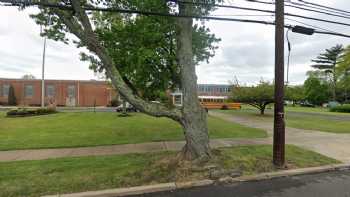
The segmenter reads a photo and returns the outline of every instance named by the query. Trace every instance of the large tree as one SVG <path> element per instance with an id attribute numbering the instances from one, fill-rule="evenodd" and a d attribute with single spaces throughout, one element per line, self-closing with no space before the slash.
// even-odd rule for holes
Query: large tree
<path id="1" fill-rule="evenodd" d="M 329 92 L 328 90 L 329 86 L 318 78 L 311 75 L 308 78 L 304 83 L 305 99 L 309 102 L 315 105 L 321 105 L 326 102 L 328 101 L 329 96 Z"/>
<path id="2" fill-rule="evenodd" d="M 91 0 L 87 1 L 72 0 L 70 1 L 60 1 L 59 5 L 67 6 L 63 9 L 60 7 L 49 7 L 41 5 L 41 13 L 35 16 L 37 23 L 44 24 L 50 16 L 50 28 L 45 31 L 45 34 L 51 38 L 67 42 L 66 32 L 73 33 L 78 39 L 77 45 L 86 47 L 95 58 L 93 59 L 94 63 L 100 69 L 104 71 L 107 77 L 118 91 L 120 95 L 139 110 L 150 115 L 157 117 L 167 117 L 176 121 L 182 125 L 186 141 L 186 145 L 183 149 L 182 154 L 183 158 L 191 160 L 195 159 L 202 160 L 207 160 L 211 155 L 210 150 L 207 123 L 207 115 L 204 109 L 200 105 L 198 101 L 197 88 L 197 80 L 195 70 L 195 62 L 193 46 L 193 42 L 196 42 L 193 36 L 193 20 L 188 17 L 178 17 L 175 19 L 176 31 L 174 35 L 176 42 L 175 46 L 176 60 L 176 67 L 178 75 L 174 74 L 170 75 L 173 77 L 179 76 L 179 83 L 181 86 L 183 94 L 183 106 L 181 109 L 175 108 L 170 108 L 162 104 L 154 103 L 148 101 L 139 95 L 137 91 L 137 85 L 133 84 L 133 79 L 123 69 L 124 66 L 131 68 L 135 66 L 145 69 L 150 69 L 147 67 L 143 67 L 143 61 L 137 62 L 131 66 L 122 64 L 113 54 L 109 48 L 109 44 L 105 43 L 101 38 L 105 29 L 103 25 L 96 24 L 92 24 L 91 19 L 93 19 L 95 13 L 87 12 L 85 8 L 100 6 L 111 8 L 117 8 L 117 4 L 109 3 L 114 1 Z M 179 15 L 198 15 L 207 14 L 210 10 L 210 6 L 192 6 L 192 0 L 186 0 L 176 3 L 176 9 L 169 9 L 167 13 L 172 13 L 178 10 Z M 162 0 L 140 1 L 137 2 L 171 5 L 175 5 Z M 122 15 L 116 15 L 114 20 L 120 20 L 122 24 L 126 18 Z M 115 1 L 117 3 L 125 3 L 125 5 L 135 1 L 126 0 L 122 1 Z M 213 0 L 208 0 L 203 2 L 210 4 L 216 2 Z M 56 1 L 40 1 L 43 3 L 58 2 Z M 106 20 L 107 25 L 111 25 L 110 21 Z M 118 50 L 119 46 L 115 44 L 115 49 Z M 129 57 L 131 55 L 126 52 L 125 56 Z M 136 16 L 132 14 L 131 19 Z M 125 76 L 130 78 L 126 80 Z M 149 65 L 153 65 L 151 61 Z"/>
<path id="3" fill-rule="evenodd" d="M 336 68 L 341 58 L 344 49 L 342 45 L 336 45 L 336 46 L 329 48 L 331 49 L 326 49 L 326 51 L 325 52 L 320 54 L 317 58 L 312 60 L 315 64 L 311 66 L 313 67 L 323 71 L 331 76 L 332 92 L 333 100 L 336 101 L 336 92 L 337 82 L 338 78 L 337 77 Z"/>
<path id="4" fill-rule="evenodd" d="M 113 60 L 119 67 L 120 72 L 124 80 L 134 88 L 135 92 L 145 99 L 152 100 L 159 100 L 165 91 L 180 87 L 180 72 L 176 60 L 176 21 L 174 18 L 154 16 L 137 16 L 112 13 L 98 12 L 93 15 L 93 19 L 96 33 L 108 51 Z M 204 25 L 197 24 L 193 26 L 193 44 L 192 46 L 195 66 L 201 61 L 208 61 L 215 53 L 216 46 L 213 44 L 219 41 Z M 155 11 L 165 13 L 169 13 L 172 7 L 164 1 L 160 4 L 159 1 L 142 0 L 144 1 L 138 1 L 111 3 L 114 7 L 122 7 L 131 9 Z M 90 68 L 97 72 L 105 72 L 94 56 L 83 53 L 82 60 L 88 60 L 91 64 Z"/>
<path id="5" fill-rule="evenodd" d="M 261 115 L 264 115 L 265 111 L 267 105 L 273 103 L 274 101 L 274 87 L 268 82 L 261 81 L 258 85 L 249 87 L 242 87 L 237 85 L 233 88 L 232 93 L 232 99 L 235 101 L 245 103 L 250 105 L 258 109 L 259 110 Z"/>
<path id="6" fill-rule="evenodd" d="M 293 102 L 293 106 L 297 103 L 299 103 L 305 100 L 305 94 L 304 87 L 302 85 L 298 85 L 296 86 L 287 86 L 286 89 L 286 94 L 285 99 Z"/>
<path id="7" fill-rule="evenodd" d="M 339 66 L 337 69 L 338 74 L 340 82 L 339 80 L 339 83 L 340 85 L 343 90 L 344 94 L 344 102 L 346 103 L 348 102 L 350 85 L 350 44 L 349 46 L 345 48 L 344 52 L 344 56 L 343 54 L 340 64 L 339 62 Z"/>

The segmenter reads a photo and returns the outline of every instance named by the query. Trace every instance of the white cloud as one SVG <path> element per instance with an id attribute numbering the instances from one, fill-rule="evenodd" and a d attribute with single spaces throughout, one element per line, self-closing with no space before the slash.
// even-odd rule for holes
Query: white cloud
<path id="1" fill-rule="evenodd" d="M 37 9 L 31 9 L 19 12 L 17 8 L 0 7 L 0 16 L 2 19 L 0 22 L 0 58 L 0 77 L 5 77 L 18 78 L 25 74 L 32 74 L 38 78 L 41 78 L 42 55 L 43 51 L 43 38 L 39 36 L 40 31 L 40 27 L 29 17 L 29 13 L 35 13 Z M 80 49 L 76 49 L 74 45 L 68 45 L 50 40 L 47 41 L 46 60 L 46 78 L 55 79 L 96 79 L 93 72 L 88 69 L 88 63 L 79 61 L 79 55 Z"/>
<path id="2" fill-rule="evenodd" d="M 216 56 L 210 60 L 209 64 L 203 63 L 197 67 L 198 81 L 201 83 L 227 83 L 236 76 L 242 83 L 252 84 L 258 82 L 262 77 L 266 80 L 273 80 L 274 74 L 274 27 L 265 25 L 229 22 L 217 21 L 210 21 L 206 25 L 222 40 L 219 45 L 219 49 Z M 20 12 L 17 8 L 0 7 L 0 51 L 0 77 L 18 77 L 30 73 L 40 78 L 41 74 L 42 51 L 43 47 L 43 39 L 39 35 L 40 27 L 35 24 L 28 14 L 36 12 L 36 8 Z M 290 81 L 294 84 L 302 83 L 305 78 L 306 71 L 310 70 L 310 60 L 315 57 L 325 49 L 333 46 L 339 43 L 346 45 L 350 43 L 349 39 L 325 35 L 319 35 L 307 36 L 290 33 L 290 38 L 292 45 L 292 49 L 290 71 Z M 67 45 L 50 40 L 47 47 L 46 78 L 59 79 L 96 79 L 92 71 L 88 69 L 88 64 L 79 60 L 79 55 L 80 49 L 76 49 L 74 45 Z M 347 27 L 316 22 L 307 20 L 297 19 L 297 20 L 319 26 L 336 31 L 347 33 L 350 29 Z M 308 12 L 287 8 L 286 12 L 306 15 L 314 17 L 319 17 L 350 23 L 350 20 L 316 14 L 312 14 Z M 318 3 L 350 10 L 350 5 L 347 0 L 335 0 L 330 2 L 326 0 L 316 1 Z M 252 14 L 252 12 L 228 9 L 220 9 L 212 13 L 217 15 L 248 14 Z M 247 3 L 242 0 L 238 0 L 231 3 L 248 6 L 256 6 L 259 4 L 251 3 Z M 275 19 L 271 16 L 263 16 L 259 17 L 248 17 L 252 19 L 270 21 Z M 257 8 L 270 9 L 274 8 L 270 6 L 260 6 Z M 287 24 L 298 24 L 294 22 L 286 20 Z M 248 18 L 246 17 L 234 17 L 237 18 Z"/>

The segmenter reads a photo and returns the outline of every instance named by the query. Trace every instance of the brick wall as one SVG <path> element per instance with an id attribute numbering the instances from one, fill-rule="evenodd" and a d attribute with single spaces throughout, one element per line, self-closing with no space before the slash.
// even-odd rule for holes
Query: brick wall
<path id="1" fill-rule="evenodd" d="M 117 95 L 116 91 L 106 82 L 100 81 L 88 81 L 66 80 L 45 80 L 45 89 L 46 93 L 45 98 L 45 103 L 48 103 L 49 101 L 53 101 L 59 106 L 65 106 L 69 105 L 87 107 L 94 106 L 95 101 L 97 106 L 105 106 L 109 105 L 111 100 Z M 8 98 L 2 94 L 3 89 L 4 85 L 12 85 L 14 88 L 17 101 L 18 105 L 31 106 L 39 106 L 41 103 L 41 80 L 8 79 L 0 79 L 0 103 L 7 103 Z M 33 86 L 33 96 L 29 97 L 25 95 L 25 86 Z M 49 86 L 53 87 L 54 91 L 54 96 L 47 95 L 47 87 Z M 69 97 L 69 90 L 72 93 Z"/>

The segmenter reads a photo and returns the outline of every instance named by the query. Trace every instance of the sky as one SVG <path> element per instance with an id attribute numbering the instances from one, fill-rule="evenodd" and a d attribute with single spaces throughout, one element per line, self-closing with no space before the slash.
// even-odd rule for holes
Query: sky
<path id="1" fill-rule="evenodd" d="M 255 84 L 262 80 L 272 81 L 274 77 L 274 26 L 220 21 L 207 21 L 206 25 L 217 37 L 222 39 L 218 46 L 215 57 L 211 58 L 209 63 L 202 62 L 197 68 L 198 83 L 214 84 L 227 84 L 237 79 L 240 84 Z M 39 36 L 40 28 L 28 15 L 38 11 L 33 8 L 21 11 L 13 7 L 0 7 L 0 78 L 19 78 L 26 74 L 32 74 L 37 78 L 41 78 L 43 46 L 43 38 Z M 290 63 L 290 85 L 302 84 L 306 77 L 306 72 L 311 70 L 311 60 L 326 49 L 339 44 L 350 45 L 350 38 L 325 35 L 316 35 L 309 36 L 288 32 L 292 47 Z M 46 54 L 45 79 L 77 79 L 81 80 L 100 79 L 101 76 L 94 74 L 88 67 L 88 63 L 78 60 L 81 49 L 77 49 L 73 44 L 68 45 L 48 39 Z M 274 21 L 274 17 L 265 13 L 261 13 L 221 8 L 211 14 L 218 17 L 247 18 L 255 20 Z M 338 32 L 350 34 L 350 27 L 291 17 L 287 17 L 286 24 L 296 25 L 300 22 Z M 350 23 L 350 19 L 339 18 L 286 7 L 286 12 L 318 18 Z M 309 1 L 350 11 L 350 5 L 347 0 L 309 0 Z M 273 6 L 250 3 L 243 0 L 230 0 L 225 4 L 274 10 Z M 236 16 L 239 15 L 256 15 L 260 16 Z M 272 0 L 264 0 L 270 2 Z"/>

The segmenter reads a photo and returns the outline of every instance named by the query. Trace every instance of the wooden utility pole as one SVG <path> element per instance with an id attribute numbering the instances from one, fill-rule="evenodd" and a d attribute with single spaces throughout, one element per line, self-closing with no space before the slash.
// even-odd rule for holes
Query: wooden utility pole
<path id="1" fill-rule="evenodd" d="M 284 109 L 284 0 L 275 0 L 276 12 L 276 17 L 275 21 L 276 25 L 275 30 L 275 96 L 274 119 L 274 127 L 273 150 L 273 163 L 278 167 L 283 167 L 285 163 L 285 132 Z"/>

